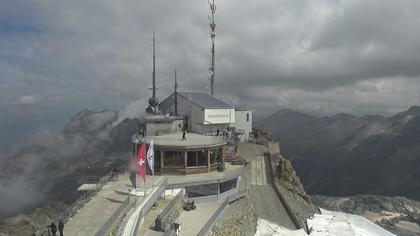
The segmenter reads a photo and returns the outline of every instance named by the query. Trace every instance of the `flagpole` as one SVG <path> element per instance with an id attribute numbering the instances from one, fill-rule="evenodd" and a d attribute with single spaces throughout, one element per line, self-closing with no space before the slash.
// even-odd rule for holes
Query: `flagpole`
<path id="1" fill-rule="evenodd" d="M 137 160 L 138 152 L 138 144 L 139 143 L 135 142 L 135 155 L 134 159 Z M 134 184 L 134 188 L 136 192 L 137 186 L 137 173 L 135 173 Z"/>
<path id="2" fill-rule="evenodd" d="M 146 184 L 147 168 L 147 163 L 146 165 L 147 161 L 147 155 L 146 153 L 144 167 L 143 167 L 144 169 L 144 197 L 146 197 Z M 145 139 L 143 140 L 144 142 L 145 147 L 146 147 L 146 143 Z"/>

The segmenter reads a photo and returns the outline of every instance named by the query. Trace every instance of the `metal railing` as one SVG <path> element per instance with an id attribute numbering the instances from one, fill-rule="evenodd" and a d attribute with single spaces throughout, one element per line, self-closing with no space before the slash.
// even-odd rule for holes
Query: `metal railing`
<path id="1" fill-rule="evenodd" d="M 94 184 L 98 183 L 103 176 L 84 176 L 80 178 L 79 178 L 77 182 L 79 186 L 83 184 Z"/>
<path id="2" fill-rule="evenodd" d="M 162 184 L 161 183 L 159 187 L 157 190 L 150 198 L 145 204 L 141 210 L 141 211 L 136 223 L 135 230 L 134 232 L 137 232 L 140 225 L 140 223 L 142 219 L 149 211 L 153 206 L 155 203 L 163 193 L 165 190 L 168 182 L 166 178 L 165 178 Z"/>
<path id="3" fill-rule="evenodd" d="M 215 222 L 219 217 L 225 208 L 229 203 L 229 196 L 219 207 L 216 211 L 210 218 L 207 222 L 201 229 L 197 234 L 199 236 L 203 236 L 207 234 L 207 233 Z"/>
<path id="4" fill-rule="evenodd" d="M 143 217 L 146 215 L 166 189 L 167 185 L 168 182 L 166 178 L 160 181 L 162 183 L 156 184 L 160 186 L 159 187 L 147 201 L 140 211 L 133 231 L 132 232 L 135 236 L 139 228 Z M 125 229 L 128 221 L 132 216 L 134 213 L 138 205 L 142 203 L 141 201 L 137 201 L 133 206 L 130 211 L 124 219 L 119 228 L 117 235 L 121 236 L 122 235 L 123 235 Z"/>
<path id="5" fill-rule="evenodd" d="M 102 236 L 106 235 L 111 231 L 112 227 L 120 216 L 121 216 L 124 211 L 125 211 L 129 204 L 129 197 L 126 198 L 126 199 L 119 207 L 108 219 L 100 228 L 96 231 L 95 236 Z"/>
<path id="6" fill-rule="evenodd" d="M 89 191 L 83 192 L 78 199 L 63 211 L 59 216 L 51 221 L 56 223 L 60 220 L 62 220 L 64 224 L 65 223 L 72 217 L 94 196 L 101 190 L 104 185 L 108 183 L 111 179 L 111 175 L 107 174 L 98 180 L 98 181 L 93 188 Z M 50 236 L 50 234 L 49 229 L 43 229 L 45 230 L 38 231 L 34 233 L 35 235 L 40 236 Z"/>
<path id="7" fill-rule="evenodd" d="M 124 230 L 127 224 L 128 220 L 132 215 L 136 209 L 136 208 L 138 205 L 139 201 L 136 199 L 134 203 L 131 207 L 130 209 L 122 220 L 121 224 L 120 225 L 116 234 L 114 234 L 119 236 L 123 235 Z"/>
<path id="8" fill-rule="evenodd" d="M 239 177 L 243 172 L 243 166 L 239 167 L 241 168 L 237 168 L 229 170 L 225 170 L 225 171 L 220 173 L 222 177 L 208 180 L 198 180 L 184 181 L 169 183 L 168 186 L 170 188 L 179 188 L 194 185 L 200 185 L 216 183 L 225 182 L 225 181 Z"/>

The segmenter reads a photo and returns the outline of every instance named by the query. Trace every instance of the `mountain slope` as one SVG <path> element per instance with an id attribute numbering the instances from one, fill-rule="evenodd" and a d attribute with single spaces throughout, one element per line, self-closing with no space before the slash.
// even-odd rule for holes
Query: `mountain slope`
<path id="1" fill-rule="evenodd" d="M 43 137 L 34 143 L 3 159 L 0 163 L 0 195 L 2 199 L 0 203 L 0 217 L 12 216 L 18 213 L 30 212 L 36 207 L 40 206 L 49 201 L 58 201 L 71 202 L 77 198 L 77 180 L 85 175 L 102 176 L 109 172 L 114 167 L 120 166 L 125 162 L 130 149 L 130 136 L 136 131 L 141 120 L 135 119 L 126 119 L 115 125 L 114 123 L 118 118 L 118 112 L 105 110 L 100 112 L 85 110 L 73 116 L 60 134 Z"/>
<path id="2" fill-rule="evenodd" d="M 290 110 L 282 110 L 268 117 L 257 124 L 261 128 L 265 130 L 282 144 L 282 152 L 292 160 L 297 171 L 302 180 L 306 190 L 311 194 L 336 195 L 351 195 L 364 193 L 390 195 L 400 195 L 419 200 L 420 196 L 420 147 L 420 107 L 411 107 L 410 109 L 390 117 L 374 116 L 368 116 L 358 117 L 346 114 L 340 114 L 329 117 L 316 117 Z"/>

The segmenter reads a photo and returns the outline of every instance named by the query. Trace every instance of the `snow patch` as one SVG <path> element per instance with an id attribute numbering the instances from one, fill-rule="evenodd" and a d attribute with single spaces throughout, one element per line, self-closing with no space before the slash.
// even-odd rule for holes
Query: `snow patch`
<path id="1" fill-rule="evenodd" d="M 309 236 L 395 236 L 395 235 L 385 230 L 379 226 L 365 218 L 361 216 L 321 209 L 321 214 L 315 214 L 312 218 L 307 220 L 307 223 L 310 230 Z M 255 236 L 266 236 L 270 235 L 281 236 L 308 236 L 303 229 L 297 230 L 291 230 L 266 220 L 259 217 Z"/>
<path id="2" fill-rule="evenodd" d="M 256 236 L 267 236 L 271 235 L 280 236 L 307 236 L 307 235 L 303 229 L 295 230 L 291 230 L 284 227 L 278 225 L 267 220 L 259 218 L 257 224 L 257 229 L 255 235 Z"/>
<path id="3" fill-rule="evenodd" d="M 365 218 L 361 216 L 338 212 L 321 209 L 321 214 L 315 214 L 313 218 L 307 221 L 308 226 L 311 231 L 310 236 L 332 236 L 334 235 L 347 236 L 395 236 L 395 235 L 385 230 L 379 226 Z"/>

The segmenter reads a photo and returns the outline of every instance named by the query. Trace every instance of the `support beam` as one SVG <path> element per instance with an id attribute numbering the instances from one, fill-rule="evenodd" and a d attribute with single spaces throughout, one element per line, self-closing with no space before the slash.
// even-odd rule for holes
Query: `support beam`
<path id="1" fill-rule="evenodd" d="M 163 174 L 164 160 L 164 152 L 161 148 L 160 153 L 161 151 L 161 157 L 160 168 L 160 172 L 162 176 Z"/>
<path id="2" fill-rule="evenodd" d="M 208 172 L 210 172 L 210 149 L 208 149 L 207 152 L 207 162 Z"/>
<path id="3" fill-rule="evenodd" d="M 198 166 L 198 152 L 199 151 L 195 152 L 195 156 L 196 158 L 195 157 L 196 162 L 196 166 Z"/>
<path id="4" fill-rule="evenodd" d="M 187 169 L 187 151 L 185 151 L 184 154 L 184 168 Z M 185 172 L 184 172 L 185 174 L 187 173 Z"/>
<path id="5" fill-rule="evenodd" d="M 221 148 L 222 162 L 223 163 L 225 163 L 226 157 L 225 153 L 226 149 L 226 146 L 224 146 Z"/>

